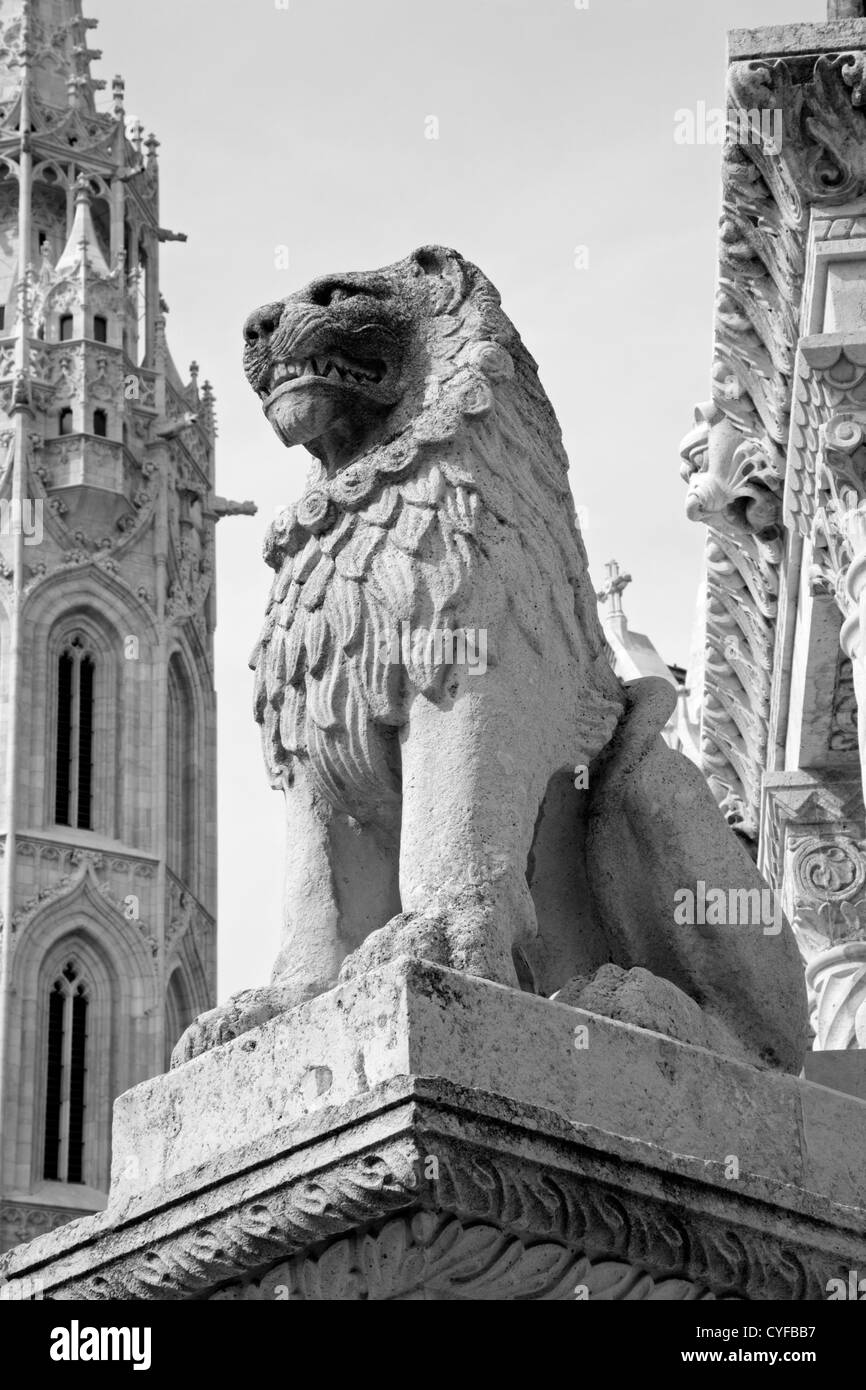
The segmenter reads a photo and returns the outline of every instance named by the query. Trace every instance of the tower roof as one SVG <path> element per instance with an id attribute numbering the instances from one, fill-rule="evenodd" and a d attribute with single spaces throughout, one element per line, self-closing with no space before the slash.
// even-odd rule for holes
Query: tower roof
<path id="1" fill-rule="evenodd" d="M 86 177 L 81 176 L 76 185 L 76 208 L 72 229 L 65 248 L 55 268 L 55 273 L 59 276 L 74 271 L 84 255 L 90 269 L 101 276 L 109 277 L 110 270 L 98 240 L 92 219 L 90 189 Z"/>
<path id="2" fill-rule="evenodd" d="M 87 47 L 87 31 L 96 27 L 97 21 L 83 18 L 80 0 L 0 0 L 0 103 L 14 99 L 20 90 L 25 26 L 29 23 L 32 92 L 42 103 L 61 108 L 76 104 L 90 112 L 95 110 L 94 93 L 105 84 L 91 78 L 90 61 L 102 55 Z"/>

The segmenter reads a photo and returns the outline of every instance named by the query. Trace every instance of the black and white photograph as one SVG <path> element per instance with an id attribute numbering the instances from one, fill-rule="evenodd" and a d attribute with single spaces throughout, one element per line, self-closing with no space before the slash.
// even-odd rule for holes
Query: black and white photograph
<path id="1" fill-rule="evenodd" d="M 570 1315 L 625 1374 L 714 1364 L 805 1365 L 836 1375 L 857 1353 L 847 1315 L 813 1307 L 866 1297 L 866 0 L 0 0 L 0 1327 L 25 1376 L 261 1374 L 322 1324 L 236 1310 L 183 1317 L 183 1303 L 550 1302 L 677 1305 Z"/>

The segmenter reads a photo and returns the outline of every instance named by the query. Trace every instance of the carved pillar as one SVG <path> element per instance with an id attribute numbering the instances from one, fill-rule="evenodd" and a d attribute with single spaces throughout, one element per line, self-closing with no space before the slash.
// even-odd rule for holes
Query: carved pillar
<path id="1" fill-rule="evenodd" d="M 763 839 L 760 868 L 768 882 L 781 893 L 784 912 L 792 924 L 805 965 L 815 1051 L 844 1051 L 866 1047 L 866 946 L 862 925 L 866 918 L 866 839 L 859 782 L 846 773 L 796 771 L 771 774 L 764 781 L 762 818 L 770 831 Z"/>
<path id="2" fill-rule="evenodd" d="M 866 780 L 866 441 L 863 424 L 849 414 L 832 416 L 821 428 L 817 488 L 817 510 L 812 522 L 812 541 L 823 553 L 837 602 L 844 620 L 840 636 L 842 650 L 851 662 L 857 706 L 858 743 L 862 774 Z M 848 362 L 853 349 L 851 344 L 841 359 Z M 865 341 L 863 355 L 866 362 Z"/>
<path id="3" fill-rule="evenodd" d="M 814 213 L 808 238 L 802 336 L 797 355 L 785 498 L 785 522 L 802 537 L 810 592 L 830 596 L 841 618 L 841 658 L 833 690 L 829 755 L 856 750 L 862 786 L 866 777 L 866 330 L 862 306 L 866 280 L 866 201 Z M 819 893 L 811 898 L 803 890 L 803 875 L 791 868 L 801 899 L 793 904 L 795 928 L 807 961 L 807 984 L 813 998 L 817 1048 L 842 1049 L 866 1046 L 866 900 L 862 887 L 864 881 L 862 827 L 837 827 L 837 835 L 824 836 L 812 848 L 812 876 Z"/>

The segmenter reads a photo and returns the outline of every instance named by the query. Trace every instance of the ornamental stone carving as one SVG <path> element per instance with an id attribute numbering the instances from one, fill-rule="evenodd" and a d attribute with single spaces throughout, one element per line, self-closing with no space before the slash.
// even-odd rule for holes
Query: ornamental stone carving
<path id="1" fill-rule="evenodd" d="M 864 1009 L 866 986 L 866 838 L 859 782 L 848 772 L 827 773 L 811 772 L 776 773 L 767 778 L 764 789 L 765 849 L 762 864 L 766 877 L 782 895 L 784 909 L 792 924 L 804 962 L 815 1051 L 844 1051 L 864 1046 Z"/>
<path id="2" fill-rule="evenodd" d="M 413 1218 L 397 1218 L 380 1229 L 331 1243 L 319 1257 L 303 1255 L 276 1267 L 261 1279 L 229 1287 L 211 1296 L 212 1301 L 400 1301 L 417 1297 L 478 1301 L 712 1301 L 715 1296 L 705 1288 L 686 1279 L 655 1279 L 642 1268 L 614 1260 L 593 1260 L 557 1243 L 540 1241 L 533 1243 L 484 1223 L 467 1224 L 421 1212 Z"/>

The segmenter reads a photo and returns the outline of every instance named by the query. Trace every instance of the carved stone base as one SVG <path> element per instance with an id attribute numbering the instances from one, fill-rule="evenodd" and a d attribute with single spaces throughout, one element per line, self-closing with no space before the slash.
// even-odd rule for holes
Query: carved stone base
<path id="1" fill-rule="evenodd" d="M 81 1208 L 65 1208 L 50 1206 L 43 1203 L 7 1201 L 0 1204 L 0 1251 L 6 1251 L 81 1216 Z"/>
<path id="2" fill-rule="evenodd" d="M 808 1053 L 804 1060 L 804 1075 L 807 1080 L 836 1091 L 847 1093 L 866 1102 L 866 1053 L 863 1049 L 829 1050 Z"/>
<path id="3" fill-rule="evenodd" d="M 682 1299 L 822 1300 L 829 1281 L 866 1267 L 866 1212 L 862 1205 L 862 1156 L 866 1149 L 866 1102 L 787 1076 L 764 1072 L 637 1028 L 434 967 L 401 959 L 120 1097 L 115 1107 L 113 1184 L 108 1210 L 39 1238 L 0 1259 L 0 1277 L 41 1285 L 47 1299 L 458 1300 Z"/>

